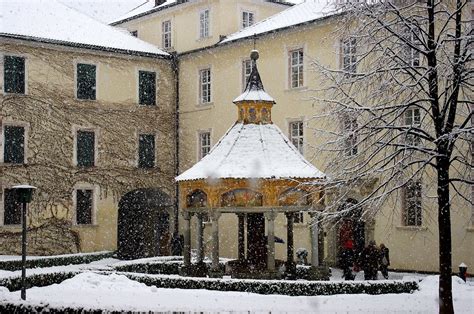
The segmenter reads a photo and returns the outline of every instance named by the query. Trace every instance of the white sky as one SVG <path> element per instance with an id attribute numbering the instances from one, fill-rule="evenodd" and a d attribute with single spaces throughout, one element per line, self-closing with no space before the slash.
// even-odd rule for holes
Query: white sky
<path id="1" fill-rule="evenodd" d="M 61 2 L 86 14 L 99 20 L 103 22 L 109 22 L 133 9 L 148 0 L 58 0 Z M 305 0 L 287 0 L 288 2 L 299 3 Z"/>

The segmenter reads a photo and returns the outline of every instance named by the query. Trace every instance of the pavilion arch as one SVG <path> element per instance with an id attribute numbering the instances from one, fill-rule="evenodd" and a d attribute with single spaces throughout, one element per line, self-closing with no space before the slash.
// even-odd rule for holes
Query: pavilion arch
<path id="1" fill-rule="evenodd" d="M 221 196 L 221 207 L 252 207 L 263 206 L 263 196 L 261 193 L 254 191 L 250 189 L 242 188 L 234 189 L 224 193 Z"/>
<path id="2" fill-rule="evenodd" d="M 310 193 L 309 192 L 302 189 L 292 187 L 284 191 L 280 194 L 278 199 L 279 205 L 280 206 L 308 206 L 312 204 L 312 198 Z"/>
<path id="3" fill-rule="evenodd" d="M 208 199 L 207 195 L 203 190 L 199 189 L 195 189 L 190 193 L 186 196 L 186 207 L 189 208 L 195 208 L 208 207 Z"/>

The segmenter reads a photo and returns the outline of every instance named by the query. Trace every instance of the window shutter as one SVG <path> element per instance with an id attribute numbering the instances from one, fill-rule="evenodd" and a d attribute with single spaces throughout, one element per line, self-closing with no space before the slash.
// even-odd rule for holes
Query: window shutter
<path id="1" fill-rule="evenodd" d="M 139 159 L 138 164 L 139 168 L 153 168 L 155 165 L 155 136 L 151 134 L 141 134 L 139 137 Z"/>
<path id="2" fill-rule="evenodd" d="M 154 72 L 143 71 L 139 71 L 139 105 L 147 105 L 151 106 L 156 105 L 156 73 Z"/>
<path id="3" fill-rule="evenodd" d="M 24 127 L 12 126 L 5 126 L 4 131 L 4 136 L 5 140 L 4 147 L 4 162 L 7 163 L 21 164 L 24 163 L 25 148 L 24 145 L 25 141 L 24 132 L 25 132 Z"/>
<path id="4" fill-rule="evenodd" d="M 77 64 L 77 98 L 87 100 L 96 100 L 96 66 L 88 64 Z"/>
<path id="5" fill-rule="evenodd" d="M 76 224 L 92 224 L 92 219 L 93 197 L 93 190 L 84 190 L 80 189 L 76 191 Z"/>
<path id="6" fill-rule="evenodd" d="M 77 165 L 81 167 L 93 167 L 95 164 L 95 133 L 92 131 L 77 131 Z"/>
<path id="7" fill-rule="evenodd" d="M 13 56 L 4 56 L 4 87 L 6 93 L 10 93 L 25 94 L 25 58 L 21 57 Z"/>

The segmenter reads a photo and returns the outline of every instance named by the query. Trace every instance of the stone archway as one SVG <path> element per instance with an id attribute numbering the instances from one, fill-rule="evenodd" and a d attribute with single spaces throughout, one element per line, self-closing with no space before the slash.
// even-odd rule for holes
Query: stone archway
<path id="1" fill-rule="evenodd" d="M 172 207 L 171 198 L 160 189 L 139 189 L 126 193 L 119 202 L 118 219 L 117 252 L 120 259 L 132 259 L 163 255 L 169 255 L 169 245 L 170 235 L 169 226 L 170 214 L 168 210 Z"/>

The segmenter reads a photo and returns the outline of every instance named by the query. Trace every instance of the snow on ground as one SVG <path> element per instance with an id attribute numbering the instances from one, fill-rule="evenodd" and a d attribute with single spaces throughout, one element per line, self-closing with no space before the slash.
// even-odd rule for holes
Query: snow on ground
<path id="1" fill-rule="evenodd" d="M 54 258 L 74 257 L 81 256 L 87 256 L 91 255 L 93 256 L 103 254 L 111 253 L 111 251 L 97 251 L 99 252 L 86 253 L 82 253 L 64 254 L 58 255 L 36 256 L 26 256 L 27 260 L 49 259 Z M 23 257 L 20 255 L 0 255 L 0 261 L 20 261 Z"/>
<path id="2" fill-rule="evenodd" d="M 412 294 L 393 294 L 374 296 L 361 294 L 353 295 L 320 296 L 308 297 L 292 297 L 277 295 L 262 295 L 238 292 L 225 292 L 202 290 L 165 289 L 147 286 L 117 274 L 103 275 L 87 272 L 78 275 L 61 283 L 45 287 L 36 287 L 27 290 L 27 303 L 36 305 L 47 304 L 53 307 L 83 307 L 87 309 L 99 308 L 109 310 L 148 311 L 204 311 L 226 313 L 250 312 L 297 313 L 403 313 L 407 312 L 422 313 L 433 313 L 437 311 L 437 294 L 438 276 L 427 276 L 420 283 L 420 290 Z M 457 277 L 453 277 L 453 288 L 456 313 L 470 313 L 474 305 L 474 285 L 465 283 Z M 10 292 L 4 288 L 0 288 L 0 303 L 7 301 L 21 304 L 20 291 Z"/>

